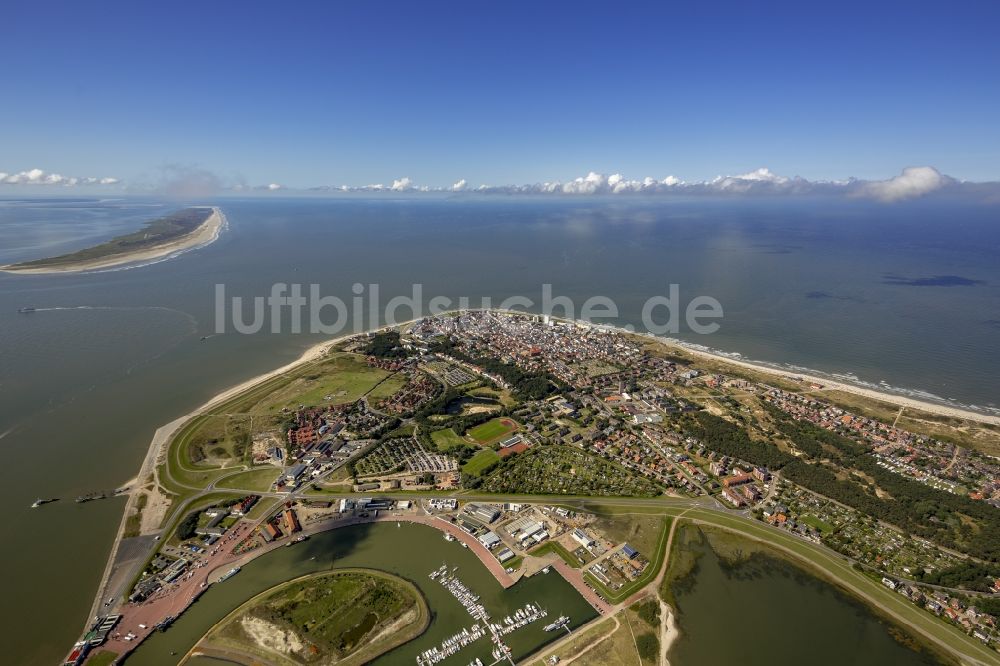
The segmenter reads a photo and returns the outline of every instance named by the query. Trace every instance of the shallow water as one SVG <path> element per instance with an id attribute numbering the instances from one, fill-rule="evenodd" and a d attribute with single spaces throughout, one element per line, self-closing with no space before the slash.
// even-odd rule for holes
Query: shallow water
<path id="1" fill-rule="evenodd" d="M 674 587 L 681 635 L 669 652 L 670 664 L 709 666 L 738 663 L 748 666 L 809 663 L 816 666 L 867 665 L 928 666 L 941 663 L 928 653 L 915 651 L 898 642 L 889 631 L 899 631 L 890 627 L 859 602 L 785 561 L 758 554 L 736 564 L 728 564 L 721 560 L 706 542 L 689 546 L 699 555 L 697 566 L 689 576 Z"/>

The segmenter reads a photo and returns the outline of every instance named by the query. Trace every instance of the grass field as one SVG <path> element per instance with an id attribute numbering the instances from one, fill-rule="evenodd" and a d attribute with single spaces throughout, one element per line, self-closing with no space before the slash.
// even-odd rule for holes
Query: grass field
<path id="1" fill-rule="evenodd" d="M 484 470 L 500 460 L 499 455 L 492 449 L 481 449 L 462 466 L 462 472 L 475 476 L 479 476 Z"/>
<path id="2" fill-rule="evenodd" d="M 87 664 L 91 666 L 109 666 L 113 664 L 118 654 L 107 650 L 104 650 L 93 653 L 87 661 Z"/>
<path id="3" fill-rule="evenodd" d="M 484 446 L 493 443 L 502 438 L 517 428 L 517 424 L 512 420 L 507 418 L 495 418 L 471 429 L 466 433 L 478 443 Z"/>
<path id="4" fill-rule="evenodd" d="M 510 391 L 506 389 L 497 389 L 486 387 L 480 387 L 467 391 L 467 395 L 475 397 L 484 397 L 497 399 L 502 404 L 507 407 L 512 407 L 516 405 L 517 401 L 512 395 Z"/>
<path id="5" fill-rule="evenodd" d="M 376 400 L 390 397 L 399 391 L 407 382 L 406 376 L 402 374 L 396 374 L 387 377 L 371 390 L 369 394 L 369 398 Z"/>
<path id="6" fill-rule="evenodd" d="M 652 559 L 654 549 L 659 541 L 661 531 L 663 527 L 663 520 L 661 516 L 638 515 L 621 515 L 608 517 L 603 516 L 598 517 L 596 528 L 615 544 L 627 542 L 649 559 Z"/>
<path id="7" fill-rule="evenodd" d="M 559 543 L 553 541 L 549 541 L 528 552 L 530 555 L 538 557 L 543 556 L 549 553 L 556 553 L 568 565 L 573 568 L 579 568 L 582 566 L 576 556 L 575 556 Z"/>
<path id="8" fill-rule="evenodd" d="M 806 515 L 799 518 L 801 521 L 824 533 L 828 533 L 833 531 L 834 527 L 818 518 L 811 515 Z"/>
<path id="9" fill-rule="evenodd" d="M 282 408 L 295 409 L 300 405 L 315 406 L 330 404 L 341 404 L 356 401 L 390 375 L 388 371 L 368 366 L 364 356 L 352 354 L 336 354 L 284 386 L 265 396 L 252 408 L 252 412 L 278 413 Z M 393 378 L 377 389 L 381 395 L 375 397 L 385 397 L 392 394 L 402 386 L 403 378 Z"/>
<path id="10" fill-rule="evenodd" d="M 217 488 L 230 488 L 242 490 L 263 492 L 268 491 L 280 472 L 278 468 L 272 466 L 269 466 L 257 469 L 254 469 L 225 478 L 217 483 Z"/>
<path id="11" fill-rule="evenodd" d="M 455 448 L 459 448 L 468 444 L 466 440 L 458 435 L 450 428 L 448 428 L 431 432 L 431 438 L 439 451 L 446 452 Z"/>

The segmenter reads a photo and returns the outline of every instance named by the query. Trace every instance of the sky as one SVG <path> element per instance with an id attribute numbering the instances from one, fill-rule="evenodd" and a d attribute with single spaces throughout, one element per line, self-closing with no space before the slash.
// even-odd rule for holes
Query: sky
<path id="1" fill-rule="evenodd" d="M 262 3 L 217 1 L 194 3 L 6 3 L 0 23 L 0 40 L 8 63 L 0 71 L 0 173 L 14 191 L 42 183 L 135 191 L 168 188 L 173 181 L 198 180 L 206 187 L 292 189 L 403 183 L 445 188 L 570 182 L 590 174 L 700 182 L 767 169 L 772 174 L 812 181 L 897 178 L 906 167 L 929 167 L 960 181 L 1000 181 L 1000 2 L 729 3 L 453 2 Z"/>

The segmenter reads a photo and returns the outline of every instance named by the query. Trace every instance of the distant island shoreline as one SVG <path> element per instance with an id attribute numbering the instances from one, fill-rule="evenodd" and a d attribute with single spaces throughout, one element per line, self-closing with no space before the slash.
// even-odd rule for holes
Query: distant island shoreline
<path id="1" fill-rule="evenodd" d="M 217 239 L 226 223 L 225 216 L 219 207 L 192 207 L 150 222 L 142 230 L 115 238 L 102 244 L 64 255 L 0 266 L 0 270 L 11 273 L 24 274 L 52 274 L 81 272 L 111 268 L 159 259 L 170 255 L 210 244 Z M 201 212 L 207 212 L 207 216 L 199 222 L 191 218 Z M 156 234 L 151 233 L 154 229 L 159 230 Z"/>

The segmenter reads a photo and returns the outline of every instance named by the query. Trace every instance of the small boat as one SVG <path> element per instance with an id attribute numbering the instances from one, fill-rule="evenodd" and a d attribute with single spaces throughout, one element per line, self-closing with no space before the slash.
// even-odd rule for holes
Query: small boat
<path id="1" fill-rule="evenodd" d="M 37 308 L 29 306 L 24 306 L 26 307 L 22 307 L 18 308 L 17 312 L 20 313 L 28 313 L 35 312 Z"/>
<path id="2" fill-rule="evenodd" d="M 39 498 L 32 503 L 31 508 L 36 508 L 44 504 L 53 502 L 58 501 L 58 498 L 46 498 L 48 499 Z"/>
<path id="3" fill-rule="evenodd" d="M 570 622 L 570 618 L 566 616 L 560 616 L 556 621 L 544 627 L 544 631 L 549 632 L 563 627 Z"/>

